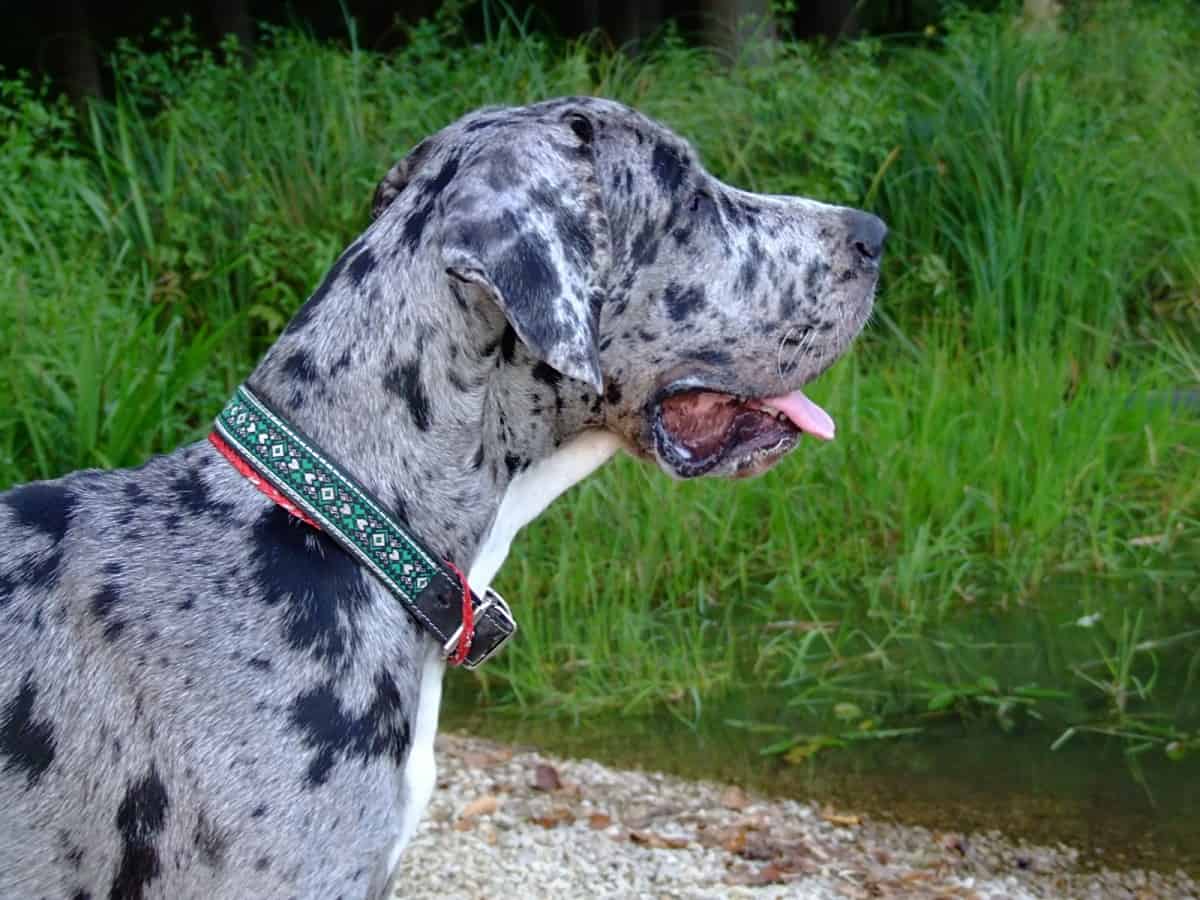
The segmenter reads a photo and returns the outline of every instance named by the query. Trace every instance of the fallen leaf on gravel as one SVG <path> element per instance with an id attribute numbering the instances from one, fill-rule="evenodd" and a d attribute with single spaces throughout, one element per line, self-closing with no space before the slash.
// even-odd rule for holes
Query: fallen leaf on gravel
<path id="1" fill-rule="evenodd" d="M 743 830 L 737 830 L 722 840 L 720 846 L 728 852 L 733 853 L 740 854 L 744 852 L 746 848 L 746 832 Z"/>
<path id="2" fill-rule="evenodd" d="M 831 809 L 825 807 L 820 814 L 822 819 L 831 824 L 842 827 L 849 827 L 861 825 L 861 817 L 856 814 L 842 814 L 835 812 Z"/>
<path id="3" fill-rule="evenodd" d="M 738 811 L 744 810 L 749 803 L 749 799 L 744 791 L 739 786 L 729 786 L 722 794 L 720 800 L 721 804 L 726 808 Z"/>
<path id="4" fill-rule="evenodd" d="M 787 883 L 800 877 L 798 873 L 788 872 L 772 862 L 760 868 L 731 873 L 725 877 L 725 884 L 743 886 L 761 886 Z"/>
<path id="5" fill-rule="evenodd" d="M 778 856 L 781 849 L 780 843 L 767 833 L 757 832 L 745 836 L 740 850 L 735 851 L 747 859 L 761 861 L 771 860 Z"/>
<path id="6" fill-rule="evenodd" d="M 645 831 L 631 831 L 629 835 L 631 842 L 655 849 L 685 849 L 690 842 L 683 838 L 672 838 Z"/>
<path id="7" fill-rule="evenodd" d="M 500 798 L 495 795 L 488 794 L 480 797 L 467 804 L 460 813 L 460 820 L 470 819 L 496 812 L 500 803 Z"/>
<path id="8" fill-rule="evenodd" d="M 511 760 L 513 753 L 511 749 L 506 749 L 472 752 L 466 752 L 461 757 L 462 762 L 467 766 L 473 768 L 491 768 Z"/>
<path id="9" fill-rule="evenodd" d="M 612 819 L 609 815 L 601 813 L 592 813 L 588 819 L 589 826 L 593 829 L 600 830 L 607 828 L 611 825 Z"/>
<path id="10" fill-rule="evenodd" d="M 962 835 L 955 833 L 950 833 L 941 836 L 941 844 L 945 849 L 950 850 L 962 856 L 967 856 L 967 843 L 965 839 Z"/>
<path id="11" fill-rule="evenodd" d="M 562 788 L 562 782 L 556 769 L 552 766 L 545 764 L 539 764 L 535 766 L 534 781 L 533 787 L 539 790 L 547 792 L 553 792 Z"/>
<path id="12" fill-rule="evenodd" d="M 557 827 L 563 824 L 572 824 L 575 820 L 575 815 L 570 809 L 563 807 L 555 807 L 544 815 L 531 817 L 530 821 L 543 827 L 548 829 Z"/>

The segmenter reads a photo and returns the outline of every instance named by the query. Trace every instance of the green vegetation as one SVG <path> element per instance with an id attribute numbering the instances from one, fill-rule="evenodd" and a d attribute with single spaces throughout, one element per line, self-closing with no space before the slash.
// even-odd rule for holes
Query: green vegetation
<path id="1" fill-rule="evenodd" d="M 890 735 L 930 717 L 979 718 L 1009 729 L 1041 716 L 1068 738 L 1091 728 L 1178 755 L 1200 748 L 1200 413 L 1193 405 L 1200 366 L 1200 28 L 1186 3 L 1097 3 L 1061 33 L 1023 34 L 1008 16 L 963 16 L 919 40 L 865 40 L 830 49 L 783 42 L 768 63 L 727 68 L 669 34 L 636 61 L 594 40 L 565 46 L 503 21 L 486 43 L 469 45 L 449 15 L 416 28 L 405 51 L 390 57 L 324 45 L 284 30 L 270 34 L 251 74 L 238 68 L 235 47 L 215 55 L 197 48 L 185 28 L 117 53 L 119 99 L 80 118 L 21 79 L 0 82 L 0 322 L 7 354 L 0 370 L 0 486 L 89 466 L 123 466 L 201 435 L 227 395 L 365 220 L 375 180 L 419 138 L 475 106 L 572 93 L 605 94 L 638 106 L 693 139 L 713 172 L 747 189 L 805 194 L 879 210 L 893 227 L 877 319 L 857 349 L 811 391 L 839 420 L 838 441 L 804 447 L 775 473 L 751 483 L 676 483 L 624 459 L 576 490 L 522 537 L 497 586 L 514 599 L 523 629 L 513 646 L 476 676 L 487 702 L 548 714 L 663 711 L 691 720 L 732 693 L 764 693 L 809 733 L 774 745 L 795 755 L 857 737 Z"/>

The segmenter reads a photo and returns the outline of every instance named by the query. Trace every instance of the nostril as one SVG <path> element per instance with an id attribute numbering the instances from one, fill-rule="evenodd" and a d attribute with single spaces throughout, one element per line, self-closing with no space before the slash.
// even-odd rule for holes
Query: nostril
<path id="1" fill-rule="evenodd" d="M 864 264 L 877 265 L 882 253 L 887 234 L 887 227 L 881 219 L 868 213 L 853 210 L 848 213 L 847 227 L 848 235 L 848 242 L 858 259 Z"/>
<path id="2" fill-rule="evenodd" d="M 879 255 L 881 248 L 869 246 L 862 240 L 854 242 L 853 248 L 859 255 L 869 260 L 875 260 Z"/>

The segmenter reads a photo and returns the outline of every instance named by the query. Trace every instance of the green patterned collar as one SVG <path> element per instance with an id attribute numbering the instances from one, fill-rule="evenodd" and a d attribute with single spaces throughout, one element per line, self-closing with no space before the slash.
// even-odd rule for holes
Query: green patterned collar
<path id="1" fill-rule="evenodd" d="M 438 560 L 417 538 L 404 530 L 371 494 L 346 473 L 309 438 L 243 384 L 219 415 L 209 441 L 253 484 L 295 516 L 329 535 L 372 573 L 442 645 L 451 663 L 474 668 L 493 655 L 515 630 L 515 623 L 504 599 L 489 589 L 482 600 L 470 590 L 462 573 L 450 563 Z"/>

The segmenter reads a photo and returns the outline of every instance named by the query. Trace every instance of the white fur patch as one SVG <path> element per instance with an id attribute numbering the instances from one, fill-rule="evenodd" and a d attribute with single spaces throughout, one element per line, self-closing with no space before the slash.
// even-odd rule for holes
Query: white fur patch
<path id="1" fill-rule="evenodd" d="M 584 432 L 549 456 L 539 461 L 513 479 L 505 493 L 493 524 L 470 570 L 468 581 L 476 594 L 482 594 L 506 559 L 517 532 L 544 511 L 553 500 L 594 471 L 614 455 L 621 445 L 620 439 L 611 432 L 600 430 Z"/>
<path id="2" fill-rule="evenodd" d="M 611 458 L 621 445 L 620 439 L 609 431 L 596 430 L 583 433 L 513 479 L 505 493 L 492 526 L 469 571 L 468 582 L 476 595 L 482 595 L 507 557 L 516 534 L 548 507 L 551 502 Z M 432 646 L 422 669 L 419 701 L 410 751 L 404 771 L 404 809 L 400 833 L 389 857 L 389 868 L 395 877 L 396 866 L 404 848 L 412 837 L 430 799 L 436 780 L 434 746 L 445 664 L 440 647 Z"/>
<path id="3" fill-rule="evenodd" d="M 434 739 L 436 735 L 445 663 L 440 646 L 434 643 L 430 647 L 421 671 L 418 705 L 409 753 L 403 773 L 404 786 L 402 819 L 400 831 L 389 855 L 388 868 L 394 874 L 402 851 L 414 834 L 431 797 L 436 781 L 436 765 L 434 755 Z"/>

